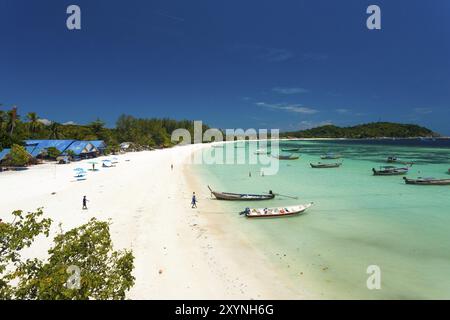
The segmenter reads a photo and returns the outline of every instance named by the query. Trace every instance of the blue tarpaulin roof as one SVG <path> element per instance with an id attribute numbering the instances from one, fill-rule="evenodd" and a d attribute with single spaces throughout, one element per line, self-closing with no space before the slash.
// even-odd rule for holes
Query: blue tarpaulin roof
<path id="1" fill-rule="evenodd" d="M 0 161 L 3 160 L 6 155 L 8 155 L 11 149 L 2 149 L 4 150 L 0 151 Z"/>
<path id="2" fill-rule="evenodd" d="M 34 148 L 30 154 L 34 157 L 38 156 L 43 151 L 48 148 L 53 147 L 59 150 L 61 153 L 65 151 L 75 140 L 26 140 L 25 142 L 28 147 L 34 146 Z"/>
<path id="3" fill-rule="evenodd" d="M 96 140 L 92 141 L 89 141 L 95 148 L 100 149 L 105 149 L 106 147 L 106 143 L 102 140 Z"/>
<path id="4" fill-rule="evenodd" d="M 93 145 L 93 144 L 88 141 L 75 141 L 63 152 L 66 153 L 70 150 L 74 152 L 75 155 L 80 155 L 81 153 L 85 153 L 96 152 L 97 150 Z"/>

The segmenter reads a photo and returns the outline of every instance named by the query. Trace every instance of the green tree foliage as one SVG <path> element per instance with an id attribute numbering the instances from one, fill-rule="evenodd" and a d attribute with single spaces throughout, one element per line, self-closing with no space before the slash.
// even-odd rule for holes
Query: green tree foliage
<path id="1" fill-rule="evenodd" d="M 280 135 L 281 137 L 292 136 L 290 137 L 309 138 L 351 138 L 355 139 L 368 138 L 393 137 L 403 138 L 414 137 L 433 137 L 439 135 L 428 129 L 417 125 L 407 124 L 402 124 L 383 122 L 379 122 L 375 123 L 372 123 L 343 128 L 332 125 L 327 125 L 307 130 L 292 132 L 287 132 Z"/>
<path id="2" fill-rule="evenodd" d="M 55 147 L 50 147 L 46 149 L 46 155 L 48 158 L 55 159 L 56 159 L 61 153 L 62 152 Z"/>
<path id="3" fill-rule="evenodd" d="M 48 237 L 51 220 L 47 218 L 42 218 L 43 214 L 42 209 L 38 209 L 36 212 L 25 214 L 21 211 L 14 211 L 12 214 L 13 218 L 13 222 L 9 223 L 4 222 L 0 222 L 0 299 L 9 299 L 14 297 L 14 290 L 10 284 L 15 277 L 15 270 L 21 265 L 20 252 L 25 248 L 30 247 L 37 236 L 42 234 Z"/>
<path id="4" fill-rule="evenodd" d="M 13 144 L 13 145 L 10 152 L 6 157 L 4 161 L 6 165 L 15 166 L 23 166 L 27 165 L 30 161 L 30 156 L 24 147 L 16 144 Z"/>
<path id="5" fill-rule="evenodd" d="M 88 223 L 67 232 L 61 231 L 54 239 L 54 245 L 48 250 L 49 258 L 45 260 L 31 259 L 24 261 L 20 260 L 20 252 L 23 248 L 31 246 L 36 236 L 43 234 L 48 236 L 51 222 L 49 219 L 41 219 L 42 209 L 24 216 L 21 211 L 14 212 L 15 219 L 13 223 L 6 223 L 0 224 L 0 299 L 105 299 L 124 299 L 128 290 L 134 285 L 134 278 L 132 274 L 134 259 L 132 252 L 128 250 L 114 251 L 109 230 L 109 223 L 91 219 Z"/>

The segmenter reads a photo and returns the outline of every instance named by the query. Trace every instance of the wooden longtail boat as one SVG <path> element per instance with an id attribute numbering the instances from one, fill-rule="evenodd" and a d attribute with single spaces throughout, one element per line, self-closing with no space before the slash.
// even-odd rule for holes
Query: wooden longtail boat
<path id="1" fill-rule="evenodd" d="M 299 152 L 300 150 L 300 148 L 281 148 L 281 151 L 286 152 Z"/>
<path id="2" fill-rule="evenodd" d="M 221 192 L 213 191 L 208 185 L 208 188 L 215 197 L 219 200 L 224 200 L 245 201 L 249 201 L 268 200 L 272 199 L 276 196 L 270 190 L 268 194 L 241 194 L 235 193 Z"/>
<path id="3" fill-rule="evenodd" d="M 265 149 L 257 149 L 255 152 L 256 155 L 266 155 L 271 153 L 271 152 Z"/>
<path id="4" fill-rule="evenodd" d="M 387 163 L 397 163 L 407 165 L 412 165 L 415 163 L 412 161 L 405 161 L 401 160 L 394 156 L 391 156 L 387 158 Z"/>
<path id="5" fill-rule="evenodd" d="M 342 155 L 338 154 L 329 153 L 329 154 L 322 155 L 321 158 L 322 159 L 338 159 L 342 158 Z"/>
<path id="6" fill-rule="evenodd" d="M 274 155 L 274 157 L 280 160 L 294 160 L 299 159 L 300 156 L 298 155 L 290 154 L 284 155 L 278 154 L 280 155 Z"/>
<path id="7" fill-rule="evenodd" d="M 409 179 L 405 177 L 403 177 L 404 180 L 406 184 L 417 185 L 450 185 L 450 179 L 444 179 L 428 178 L 424 178 L 420 177 L 416 179 Z"/>
<path id="8" fill-rule="evenodd" d="M 265 218 L 282 217 L 291 216 L 303 213 L 314 204 L 312 203 L 290 206 L 285 207 L 269 208 L 247 208 L 239 214 L 245 214 L 246 217 L 251 218 Z"/>
<path id="9" fill-rule="evenodd" d="M 316 164 L 310 163 L 310 166 L 313 168 L 336 168 L 341 166 L 343 164 L 341 163 L 320 163 L 320 162 Z"/>
<path id="10" fill-rule="evenodd" d="M 384 176 L 401 175 L 406 174 L 409 170 L 409 168 L 402 168 L 391 166 L 383 166 L 378 170 L 377 170 L 374 168 L 372 169 L 373 173 L 373 175 L 378 176 Z"/>

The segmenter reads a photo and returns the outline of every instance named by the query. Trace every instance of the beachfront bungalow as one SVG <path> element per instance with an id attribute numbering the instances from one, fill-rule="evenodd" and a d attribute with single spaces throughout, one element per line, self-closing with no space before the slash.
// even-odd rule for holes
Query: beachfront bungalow
<path id="1" fill-rule="evenodd" d="M 92 158 L 97 156 L 99 152 L 97 148 L 89 141 L 67 140 L 25 140 L 27 150 L 31 155 L 32 157 L 37 158 L 45 156 L 45 153 L 47 149 L 52 147 L 58 149 L 62 156 L 73 155 L 77 159 L 81 159 Z"/>
<path id="2" fill-rule="evenodd" d="M 61 154 L 66 155 L 73 154 L 75 159 L 84 159 L 93 158 L 97 156 L 99 152 L 99 151 L 91 142 L 87 141 L 73 141 Z"/>
<path id="3" fill-rule="evenodd" d="M 102 140 L 95 140 L 93 141 L 88 141 L 98 150 L 98 154 L 100 155 L 104 155 L 107 147 L 106 143 Z"/>
<path id="4" fill-rule="evenodd" d="M 129 149 L 131 148 L 132 144 L 131 142 L 123 142 L 121 143 L 120 144 L 120 150 L 123 152 L 130 151 Z"/>
<path id="5" fill-rule="evenodd" d="M 2 166 L 2 162 L 9 153 L 11 149 L 2 149 L 4 150 L 0 151 L 0 172 L 3 171 Z"/>
<path id="6" fill-rule="evenodd" d="M 76 140 L 26 140 L 25 142 L 27 151 L 30 153 L 33 158 L 42 158 L 45 154 L 47 149 L 52 147 L 58 149 L 62 153 Z"/>

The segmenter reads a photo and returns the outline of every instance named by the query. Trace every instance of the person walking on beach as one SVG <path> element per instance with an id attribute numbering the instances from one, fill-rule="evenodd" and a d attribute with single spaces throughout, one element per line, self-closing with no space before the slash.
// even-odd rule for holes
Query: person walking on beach
<path id="1" fill-rule="evenodd" d="M 192 200 L 191 202 L 192 208 L 197 208 L 197 199 L 194 191 L 193 193 Z"/>
<path id="2" fill-rule="evenodd" d="M 173 164 L 171 164 L 171 169 L 173 172 Z"/>
<path id="3" fill-rule="evenodd" d="M 86 196 L 83 196 L 83 198 L 82 202 L 83 206 L 82 208 L 83 210 L 87 210 L 88 209 L 87 206 L 87 202 L 90 200 L 87 200 Z"/>

